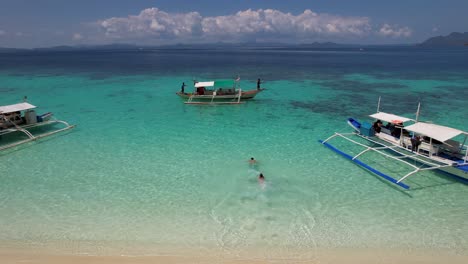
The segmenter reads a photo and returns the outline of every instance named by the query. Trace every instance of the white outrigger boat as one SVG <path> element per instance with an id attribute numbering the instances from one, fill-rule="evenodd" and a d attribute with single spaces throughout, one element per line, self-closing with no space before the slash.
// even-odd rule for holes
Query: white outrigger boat
<path id="1" fill-rule="evenodd" d="M 219 80 L 217 81 L 195 82 L 194 85 L 194 91 L 187 93 L 184 91 L 177 92 L 176 94 L 182 98 L 187 100 L 185 104 L 209 105 L 218 104 L 241 104 L 243 100 L 253 99 L 257 94 L 264 90 L 263 88 L 258 88 L 253 90 L 249 90 L 243 91 L 239 86 L 239 80 Z"/>
<path id="2" fill-rule="evenodd" d="M 380 97 L 376 113 L 369 116 L 376 120 L 373 125 L 366 123 L 361 123 L 352 118 L 348 118 L 348 123 L 355 131 L 351 133 L 337 133 L 320 142 L 329 148 L 379 176 L 405 189 L 411 188 L 402 181 L 419 172 L 430 170 L 437 170 L 448 174 L 463 182 L 468 184 L 468 148 L 467 144 L 468 132 L 445 126 L 419 121 L 419 104 L 415 120 L 409 118 L 379 111 L 380 105 Z M 393 160 L 407 165 L 411 168 L 410 172 L 395 178 L 363 162 L 359 158 L 368 153 L 374 152 Z M 338 137 L 365 148 L 356 155 L 351 155 L 331 145 L 329 141 Z M 359 138 L 364 139 L 364 143 L 358 142 Z M 387 126 L 383 126 L 381 121 L 387 122 Z"/>
<path id="3" fill-rule="evenodd" d="M 26 102 L 10 105 L 0 106 L 0 151 L 20 145 L 29 142 L 64 131 L 75 127 L 75 125 L 71 125 L 64 121 L 54 119 L 53 114 L 49 112 L 42 115 L 36 115 L 35 106 L 25 101 Z M 46 129 L 48 131 L 37 134 L 32 132 L 32 129 L 39 127 L 55 125 L 53 124 L 61 124 L 65 126 L 57 129 Z M 16 132 L 22 133 L 19 135 L 12 135 Z M 14 137 L 5 138 L 9 134 Z M 21 134 L 25 134 L 22 137 Z"/>

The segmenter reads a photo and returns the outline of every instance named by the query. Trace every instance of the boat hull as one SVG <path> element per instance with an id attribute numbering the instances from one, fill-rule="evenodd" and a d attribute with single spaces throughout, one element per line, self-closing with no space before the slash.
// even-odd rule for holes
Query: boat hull
<path id="1" fill-rule="evenodd" d="M 441 168 L 437 170 L 457 177 L 463 179 L 468 183 L 468 165 L 462 165 L 460 166 L 455 163 L 457 162 L 449 162 L 449 164 L 454 164 L 451 166 Z M 407 157 L 413 161 L 420 162 L 421 164 L 421 159 L 422 160 L 426 162 L 422 162 L 423 163 L 428 164 L 436 162 L 437 163 L 446 165 L 448 161 L 441 161 L 433 159 L 424 155 L 417 155 L 414 159 L 410 157 Z M 376 135 L 374 138 L 379 140 L 377 141 L 385 142 L 386 144 L 390 144 L 395 146 L 402 151 L 403 151 L 407 154 L 414 154 L 410 150 L 402 146 L 396 144 L 387 140 Z"/>
<path id="2" fill-rule="evenodd" d="M 427 164 L 436 163 L 443 165 L 451 164 L 453 166 L 443 167 L 437 170 L 455 177 L 463 181 L 468 184 L 468 165 L 457 165 L 457 162 L 449 160 L 442 159 L 438 160 L 435 158 L 431 158 L 425 155 L 418 155 L 414 158 L 408 157 L 408 158 L 416 162 Z M 384 133 L 379 133 L 370 138 L 385 145 L 389 144 L 397 147 L 401 151 L 409 155 L 414 154 L 409 148 L 411 143 L 409 138 L 403 141 L 407 144 L 400 145 L 396 139 L 392 137 L 385 136 Z M 357 128 L 353 124 L 357 123 L 360 124 L 359 122 L 353 119 L 355 121 L 350 124 L 350 119 L 348 122 L 353 128 Z M 362 137 L 367 139 L 369 137 Z"/>
<path id="3" fill-rule="evenodd" d="M 412 149 L 413 139 L 405 134 L 398 138 L 391 135 L 382 128 L 381 133 L 365 133 L 367 126 L 362 127 L 360 122 L 350 117 L 346 122 L 356 131 L 353 133 L 336 133 L 325 140 L 319 142 L 338 153 L 386 180 L 391 182 L 405 189 L 411 188 L 403 182 L 406 178 L 420 171 L 433 170 L 436 172 L 449 176 L 468 185 L 468 165 L 466 159 L 458 156 L 452 155 L 447 156 L 445 152 L 439 152 L 439 147 L 428 143 L 424 141 L 417 145 L 416 149 Z M 360 160 L 361 155 L 371 150 L 376 151 L 389 158 L 403 162 L 412 167 L 414 171 L 407 173 L 399 178 L 395 178 L 378 169 L 367 164 Z M 351 155 L 342 151 L 327 142 L 335 137 L 341 137 L 365 148 L 364 150 L 355 155 Z M 372 144 L 361 143 L 347 136 L 356 136 Z M 360 131 L 364 128 L 364 133 Z"/>
<path id="4" fill-rule="evenodd" d="M 194 95 L 191 93 L 185 93 L 177 92 L 176 94 L 180 97 L 184 99 L 189 99 L 191 96 L 193 100 L 219 101 L 234 100 L 238 100 L 238 94 L 217 95 L 213 97 L 213 95 Z M 263 90 L 250 90 L 241 93 L 241 100 L 245 100 L 252 99 L 259 93 Z"/>
<path id="5" fill-rule="evenodd" d="M 348 118 L 348 119 L 347 123 L 355 130 L 358 132 L 360 132 L 361 123 L 356 120 L 353 118 Z"/>

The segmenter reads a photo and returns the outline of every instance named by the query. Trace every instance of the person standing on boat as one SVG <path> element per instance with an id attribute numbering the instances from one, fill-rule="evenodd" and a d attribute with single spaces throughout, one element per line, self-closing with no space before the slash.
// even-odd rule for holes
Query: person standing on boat
<path id="1" fill-rule="evenodd" d="M 258 90 L 262 89 L 260 87 L 261 83 L 261 79 L 259 78 L 258 77 L 257 84 L 257 90 Z"/>
<path id="2" fill-rule="evenodd" d="M 185 92 L 185 86 L 186 86 L 184 81 L 181 87 L 181 93 L 184 94 Z"/>
<path id="3" fill-rule="evenodd" d="M 381 132 L 382 122 L 379 120 L 377 120 L 373 125 L 374 130 L 376 133 L 380 133 Z"/>
<path id="4" fill-rule="evenodd" d="M 417 153 L 419 145 L 421 144 L 421 140 L 420 136 L 415 136 L 411 138 L 411 148 L 412 152 L 416 151 Z"/>

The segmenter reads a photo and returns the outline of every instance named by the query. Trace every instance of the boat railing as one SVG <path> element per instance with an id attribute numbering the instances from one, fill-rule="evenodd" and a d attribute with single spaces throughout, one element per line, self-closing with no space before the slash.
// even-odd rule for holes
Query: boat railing
<path id="1" fill-rule="evenodd" d="M 241 101 L 242 97 L 243 94 L 241 89 L 239 89 L 235 91 L 235 96 L 233 97 L 227 98 L 223 97 L 223 94 L 218 94 L 215 90 L 213 93 L 202 98 L 200 99 L 210 99 L 210 95 L 211 95 L 211 100 L 207 102 L 195 100 L 195 101 L 192 99 L 197 98 L 192 95 L 189 98 L 185 103 L 186 104 L 199 105 L 236 105 L 244 103 Z M 219 102 L 218 99 L 222 99 Z M 230 100 L 228 102 L 228 99 L 232 99 Z"/>
<path id="2" fill-rule="evenodd" d="M 22 140 L 9 144 L 0 147 L 0 151 L 20 145 L 28 142 L 32 141 L 58 133 L 63 131 L 71 129 L 75 127 L 75 125 L 71 125 L 66 121 L 55 119 L 53 116 L 53 120 L 46 121 L 38 123 L 21 126 L 14 124 L 14 127 L 1 131 L 0 130 L 0 135 L 4 135 L 10 133 L 17 132 L 15 131 L 21 132 L 27 135 L 29 138 Z M 34 135 L 26 129 L 47 125 L 53 124 L 55 123 L 60 123 L 66 126 L 65 127 L 48 132 L 37 135 Z"/>
<path id="3" fill-rule="evenodd" d="M 392 148 L 388 148 L 391 150 L 401 156 L 397 157 L 394 158 L 404 159 L 402 158 L 412 157 L 414 161 L 415 160 L 421 163 L 424 163 L 431 166 L 435 166 L 439 164 L 436 164 L 423 159 L 426 156 L 417 152 L 412 152 L 411 156 L 400 151 L 398 151 L 398 146 L 392 146 Z M 372 143 L 385 146 L 385 145 L 380 142 L 377 141 L 359 134 L 354 134 L 356 135 L 367 140 Z"/>
<path id="4" fill-rule="evenodd" d="M 17 131 L 23 132 L 25 134 L 31 139 L 35 139 L 35 138 L 30 132 L 23 128 L 17 125 L 16 122 L 13 121 L 5 117 L 3 117 L 4 121 L 11 124 L 15 127 Z"/>
<path id="5" fill-rule="evenodd" d="M 243 90 L 239 89 L 238 97 L 238 101 L 237 101 L 239 104 L 242 96 L 242 91 Z"/>
<path id="6" fill-rule="evenodd" d="M 397 146 L 387 146 L 380 143 L 371 139 L 367 138 L 366 139 L 373 143 L 380 145 L 382 146 L 380 147 L 370 147 L 366 145 L 351 139 L 347 137 L 340 133 L 335 133 L 336 136 L 339 136 L 357 145 L 359 145 L 365 148 L 367 148 L 363 151 L 362 151 L 358 154 L 352 157 L 352 161 L 356 159 L 363 154 L 369 151 L 374 151 L 387 157 L 396 160 L 400 161 L 414 168 L 418 168 L 418 167 L 402 159 L 412 156 L 413 157 L 418 155 L 417 153 L 410 155 L 405 154 L 396 150 Z M 396 157 L 386 153 L 380 150 L 384 150 L 386 149 L 391 150 L 399 154 L 401 156 Z M 429 162 L 428 162 L 418 159 L 419 162 L 428 164 L 429 165 L 433 166 L 437 166 L 439 165 Z M 362 136 L 357 134 L 353 133 L 351 134 L 353 135 Z"/>
<path id="7" fill-rule="evenodd" d="M 192 102 L 195 95 L 195 93 L 192 93 L 188 99 L 187 103 L 188 102 Z"/>
<path id="8" fill-rule="evenodd" d="M 213 91 L 211 101 L 212 104 L 214 99 L 216 97 L 217 93 L 216 91 Z"/>

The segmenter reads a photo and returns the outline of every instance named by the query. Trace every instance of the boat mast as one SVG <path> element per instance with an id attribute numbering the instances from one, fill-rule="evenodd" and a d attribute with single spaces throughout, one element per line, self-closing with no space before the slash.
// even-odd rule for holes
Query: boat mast
<path id="1" fill-rule="evenodd" d="M 416 122 L 418 122 L 420 111 L 420 103 L 419 101 L 417 110 L 416 115 L 416 120 L 415 118 Z"/>
<path id="2" fill-rule="evenodd" d="M 380 105 L 381 97 L 379 96 L 377 109 L 377 113 L 379 113 Z"/>

